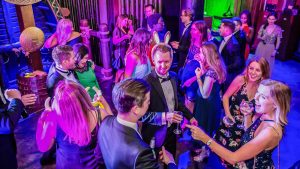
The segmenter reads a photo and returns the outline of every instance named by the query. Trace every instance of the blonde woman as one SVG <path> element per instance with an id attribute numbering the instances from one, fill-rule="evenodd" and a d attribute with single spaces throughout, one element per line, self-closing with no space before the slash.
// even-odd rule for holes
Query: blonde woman
<path id="1" fill-rule="evenodd" d="M 245 131 L 243 124 L 244 122 L 244 116 L 241 112 L 240 106 L 242 102 L 250 102 L 255 105 L 254 97 L 260 83 L 264 79 L 268 79 L 270 76 L 270 71 L 268 62 L 264 58 L 260 58 L 254 57 L 249 62 L 246 68 L 245 73 L 237 76 L 233 81 L 223 96 L 223 106 L 225 113 L 225 119 L 230 119 L 233 123 L 234 124 L 228 123 L 227 124 L 227 120 L 223 120 L 219 128 L 216 133 L 215 138 L 219 143 L 231 151 L 235 151 L 239 148 L 241 139 Z M 227 162 L 225 164 L 230 166 Z"/>
<path id="2" fill-rule="evenodd" d="M 193 139 L 203 141 L 210 149 L 223 159 L 232 165 L 236 168 L 275 168 L 272 158 L 272 152 L 278 145 L 281 139 L 282 139 L 283 129 L 287 124 L 287 114 L 290 110 L 291 94 L 290 88 L 286 85 L 277 81 L 268 79 L 262 81 L 259 86 L 255 96 L 255 112 L 261 116 L 255 119 L 250 115 L 244 116 L 245 120 L 254 122 L 251 125 L 247 124 L 247 129 L 242 139 L 240 148 L 233 152 L 233 151 L 227 149 L 215 141 L 202 130 L 195 126 L 186 125 L 191 129 Z M 242 112 L 247 114 L 250 112 Z"/>
<path id="3" fill-rule="evenodd" d="M 218 53 L 216 45 L 212 42 L 206 42 L 201 46 L 199 50 L 199 54 L 195 54 L 195 59 L 200 62 L 200 67 L 196 68 L 195 73 L 196 74 L 198 87 L 196 99 L 195 101 L 194 116 L 198 122 L 198 125 L 201 127 L 211 136 L 218 127 L 220 122 L 221 110 L 221 103 L 220 94 L 221 84 L 225 81 L 226 77 L 226 68 L 221 56 Z M 195 160 L 201 160 L 196 157 Z"/>
<path id="4" fill-rule="evenodd" d="M 133 27 L 132 24 L 132 20 L 130 20 L 126 14 L 123 14 L 118 16 L 115 27 L 113 31 L 113 33 L 112 42 L 115 48 L 114 49 L 114 54 L 115 60 L 113 63 L 113 67 L 117 70 L 121 68 L 124 68 L 125 62 L 124 60 L 129 43 L 129 41 L 134 33 Z"/>
<path id="5" fill-rule="evenodd" d="M 73 24 L 71 20 L 69 19 L 62 19 L 58 21 L 56 29 L 56 32 L 46 40 L 45 45 L 44 43 L 45 48 L 52 48 L 58 45 L 67 45 L 72 46 L 77 43 L 80 43 L 82 40 L 79 32 L 74 31 Z"/>

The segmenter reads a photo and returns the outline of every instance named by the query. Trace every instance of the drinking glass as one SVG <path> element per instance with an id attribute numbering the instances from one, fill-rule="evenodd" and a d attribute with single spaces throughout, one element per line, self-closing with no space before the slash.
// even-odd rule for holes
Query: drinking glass
<path id="1" fill-rule="evenodd" d="M 181 123 L 177 123 L 177 127 L 176 128 L 173 132 L 175 132 L 173 133 L 177 135 L 181 134 L 181 130 L 180 127 Z M 180 111 L 175 111 L 172 113 L 177 114 L 182 116 L 182 112 Z"/>
<path id="2" fill-rule="evenodd" d="M 242 101 L 242 103 L 240 105 L 240 110 L 243 110 L 248 112 L 249 111 L 252 109 L 253 109 L 253 103 L 249 101 Z M 244 129 L 244 119 L 240 120 L 242 121 L 242 123 L 237 125 L 238 128 L 243 129 Z"/>

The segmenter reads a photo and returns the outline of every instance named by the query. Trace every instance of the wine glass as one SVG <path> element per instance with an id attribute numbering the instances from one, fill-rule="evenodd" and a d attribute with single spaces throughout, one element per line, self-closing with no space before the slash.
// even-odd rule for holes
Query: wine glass
<path id="1" fill-rule="evenodd" d="M 228 116 L 224 116 L 223 119 L 223 123 L 224 123 L 226 128 L 229 128 L 233 126 L 234 125 L 234 121 L 231 120 Z M 229 130 L 230 129 L 227 129 L 224 134 L 227 138 L 231 137 L 232 135 Z"/>
<path id="2" fill-rule="evenodd" d="M 248 112 L 252 111 L 253 107 L 253 103 L 249 101 L 242 101 L 241 105 L 240 103 L 240 108 L 241 112 Z M 246 128 L 244 126 L 244 119 L 240 120 L 242 121 L 242 123 L 236 126 L 241 129 L 242 129 Z"/>
<path id="3" fill-rule="evenodd" d="M 178 135 L 182 133 L 180 127 L 180 123 L 177 123 L 176 129 L 174 129 L 173 133 L 174 131 L 174 134 Z M 172 113 L 177 114 L 182 116 L 182 112 L 180 111 L 175 111 Z"/>

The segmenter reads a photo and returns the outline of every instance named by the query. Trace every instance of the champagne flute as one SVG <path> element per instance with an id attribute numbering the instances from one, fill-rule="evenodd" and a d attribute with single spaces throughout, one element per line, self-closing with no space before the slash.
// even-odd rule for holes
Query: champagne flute
<path id="1" fill-rule="evenodd" d="M 180 124 L 182 123 L 177 123 L 177 127 L 176 128 L 173 132 L 174 132 L 174 134 L 178 135 L 182 133 L 180 128 Z M 182 116 L 182 112 L 180 111 L 173 111 L 174 114 L 177 114 Z"/>
<path id="2" fill-rule="evenodd" d="M 253 107 L 253 103 L 249 101 L 242 101 L 242 103 L 240 105 L 240 110 L 242 110 L 246 112 L 252 111 Z M 237 125 L 238 128 L 242 129 L 246 128 L 244 126 L 244 119 L 240 120 L 242 121 L 242 123 Z"/>

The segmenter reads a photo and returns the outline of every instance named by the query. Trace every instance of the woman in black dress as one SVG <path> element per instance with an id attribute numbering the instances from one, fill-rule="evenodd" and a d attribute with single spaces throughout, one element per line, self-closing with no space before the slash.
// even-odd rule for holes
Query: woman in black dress
<path id="1" fill-rule="evenodd" d="M 255 96 L 255 110 L 257 115 L 251 117 L 252 109 L 243 109 L 246 131 L 242 139 L 240 147 L 234 152 L 227 149 L 215 141 L 202 130 L 195 126 L 187 125 L 191 130 L 193 138 L 207 144 L 210 148 L 213 151 L 223 159 L 232 165 L 236 168 L 255 168 L 266 169 L 275 168 L 272 158 L 272 153 L 279 143 L 282 138 L 283 129 L 286 124 L 287 126 L 287 114 L 290 110 L 291 92 L 290 88 L 286 85 L 277 81 L 268 79 L 261 82 Z"/>
<path id="2" fill-rule="evenodd" d="M 248 101 L 254 103 L 254 96 L 257 91 L 258 86 L 262 79 L 266 79 L 269 78 L 269 66 L 267 61 L 263 58 L 257 59 L 259 58 L 252 58 L 247 66 L 245 73 L 237 76 L 233 81 L 225 93 L 223 97 L 223 105 L 225 113 L 225 117 L 223 119 L 229 119 L 234 122 L 230 127 L 227 123 L 224 123 L 224 120 L 221 123 L 221 125 L 217 131 L 214 137 L 219 143 L 228 149 L 232 151 L 236 151 L 239 147 L 241 138 L 244 133 L 243 120 L 243 115 L 240 111 L 240 104 L 245 101 Z M 231 166 L 227 163 L 224 164 L 228 167 Z"/>

